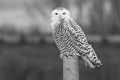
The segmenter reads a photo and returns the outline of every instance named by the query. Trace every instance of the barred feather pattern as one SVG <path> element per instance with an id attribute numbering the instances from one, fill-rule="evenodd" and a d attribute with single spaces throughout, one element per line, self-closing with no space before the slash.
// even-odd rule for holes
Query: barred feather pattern
<path id="1" fill-rule="evenodd" d="M 67 23 L 63 20 L 61 20 L 60 24 L 56 25 L 53 35 L 54 38 L 58 48 L 60 49 L 61 53 L 69 52 L 70 53 L 77 53 L 73 46 L 75 44 L 72 40 L 70 35 L 65 28 L 64 24 Z"/>
<path id="2" fill-rule="evenodd" d="M 100 67 L 102 65 L 100 61 L 95 53 L 95 52 L 90 44 L 88 44 L 88 42 L 83 31 L 80 26 L 79 26 L 72 20 L 61 19 L 59 24 L 55 25 L 55 30 L 54 28 L 53 36 L 57 45 L 57 46 L 61 52 L 62 53 L 66 53 L 67 51 L 70 55 L 71 56 L 80 56 L 85 64 L 86 64 L 90 67 L 92 68 L 96 67 Z"/>

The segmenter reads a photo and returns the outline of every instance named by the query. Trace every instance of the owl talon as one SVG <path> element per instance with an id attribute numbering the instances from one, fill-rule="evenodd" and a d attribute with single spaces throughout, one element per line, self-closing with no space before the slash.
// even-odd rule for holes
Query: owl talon
<path id="1" fill-rule="evenodd" d="M 60 54 L 60 58 L 63 59 L 63 57 L 67 57 L 66 58 L 70 56 L 70 54 L 66 52 L 67 53 L 62 53 Z"/>
<path id="2" fill-rule="evenodd" d="M 60 59 L 63 59 L 63 54 L 61 52 L 60 57 Z"/>
<path id="3" fill-rule="evenodd" d="M 80 56 L 80 55 L 75 53 L 71 53 L 65 52 L 67 53 L 62 53 L 61 52 L 60 57 L 62 60 L 64 56 L 68 58 L 69 57 L 73 57 Z"/>

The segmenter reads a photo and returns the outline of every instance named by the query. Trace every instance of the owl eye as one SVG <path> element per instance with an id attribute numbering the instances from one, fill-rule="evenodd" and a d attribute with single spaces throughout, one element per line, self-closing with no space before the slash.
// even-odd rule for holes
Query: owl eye
<path id="1" fill-rule="evenodd" d="M 64 16 L 66 13 L 63 13 Z"/>
<path id="2" fill-rule="evenodd" d="M 58 13 L 55 13 L 55 15 L 58 15 Z"/>

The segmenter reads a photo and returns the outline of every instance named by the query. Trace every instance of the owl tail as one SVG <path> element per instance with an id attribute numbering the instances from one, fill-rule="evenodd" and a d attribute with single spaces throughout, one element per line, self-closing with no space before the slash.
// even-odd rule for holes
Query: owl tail
<path id="1" fill-rule="evenodd" d="M 102 65 L 101 61 L 99 60 L 94 50 L 90 45 L 89 47 L 89 51 L 90 52 L 86 53 L 85 58 L 83 57 L 85 59 L 83 59 L 89 67 L 94 68 L 101 67 Z"/>
<path id="2" fill-rule="evenodd" d="M 97 67 L 101 67 L 102 65 L 101 61 L 99 60 L 95 52 L 93 51 L 95 50 L 91 50 L 89 55 L 87 55 L 87 57 L 90 63 L 93 65 L 97 68 Z M 92 55 L 91 56 L 91 54 L 92 54 Z"/>
<path id="3" fill-rule="evenodd" d="M 91 68 L 95 68 L 100 67 L 102 66 L 102 62 L 101 64 L 100 60 L 94 61 L 89 60 L 88 57 L 84 56 L 82 57 L 81 58 L 82 62 L 86 65 L 84 66 L 87 66 Z"/>
<path id="4" fill-rule="evenodd" d="M 91 68 L 95 68 L 95 64 L 94 66 L 93 64 L 85 55 L 84 57 L 83 55 L 82 60 L 86 67 L 87 67 L 87 66 Z"/>
<path id="5" fill-rule="evenodd" d="M 95 61 L 97 62 L 92 62 L 93 65 L 95 65 L 95 67 L 101 67 L 102 65 L 101 61 L 99 60 Z"/>

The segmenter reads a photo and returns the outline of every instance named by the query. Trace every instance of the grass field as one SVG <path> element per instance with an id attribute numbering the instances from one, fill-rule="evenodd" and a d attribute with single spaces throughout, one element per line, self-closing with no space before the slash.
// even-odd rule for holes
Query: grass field
<path id="1" fill-rule="evenodd" d="M 59 52 L 55 44 L 50 44 L 43 43 L 45 44 L 21 44 L 17 45 L 7 44 L 1 44 L 0 47 L 0 80 L 62 80 L 62 60 L 60 60 L 59 56 Z M 80 80 L 119 80 L 120 78 L 119 76 L 120 72 L 120 68 L 119 70 L 120 64 L 120 51 L 119 46 L 103 45 L 93 45 L 94 49 L 95 47 L 96 52 L 100 58 L 103 63 L 103 67 L 99 69 L 94 69 L 94 70 L 84 66 L 83 64 L 80 64 Z"/>

